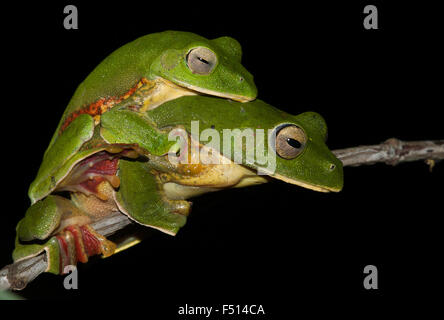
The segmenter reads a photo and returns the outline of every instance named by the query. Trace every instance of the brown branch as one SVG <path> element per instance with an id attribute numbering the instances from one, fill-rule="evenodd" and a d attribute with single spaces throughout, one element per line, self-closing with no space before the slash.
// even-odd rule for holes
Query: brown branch
<path id="1" fill-rule="evenodd" d="M 332 152 L 342 161 L 344 166 L 354 166 L 376 164 L 374 163 L 382 162 L 391 165 L 395 165 L 401 162 L 406 162 L 420 160 L 440 160 L 444 159 L 444 140 L 426 141 L 417 141 L 405 142 L 394 138 L 390 138 L 383 143 L 377 145 L 361 146 L 350 148 L 336 150 Z"/>
<path id="2" fill-rule="evenodd" d="M 40 255 L 17 262 L 6 266 L 0 270 L 0 290 L 10 289 L 15 290 L 20 290 L 25 288 L 28 283 L 35 279 L 38 275 L 46 270 L 47 266 L 46 255 L 43 253 Z M 97 232 L 107 237 L 121 229 L 132 223 L 128 217 L 118 212 L 116 212 L 103 219 L 97 221 L 90 225 L 97 231 Z"/>
<path id="3" fill-rule="evenodd" d="M 332 152 L 343 162 L 344 166 L 354 166 L 375 164 L 381 162 L 391 165 L 395 165 L 401 162 L 405 162 L 421 160 L 427 160 L 432 167 L 434 161 L 444 160 L 444 140 L 404 142 L 393 138 L 377 145 L 361 146 L 350 148 L 336 150 Z M 5 289 L 21 290 L 47 268 L 46 255 L 41 253 L 40 255 L 17 262 L 6 266 L 0 270 L 0 290 Z M 108 236 L 132 223 L 126 216 L 120 213 L 115 213 L 92 224 L 92 227 L 102 235 Z"/>

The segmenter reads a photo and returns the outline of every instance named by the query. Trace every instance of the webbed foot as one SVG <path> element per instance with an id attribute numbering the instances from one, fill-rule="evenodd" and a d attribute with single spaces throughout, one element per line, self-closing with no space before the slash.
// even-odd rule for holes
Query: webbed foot
<path id="1" fill-rule="evenodd" d="M 74 226 L 68 226 L 55 236 L 58 241 L 60 249 L 60 265 L 62 271 L 68 265 L 74 265 L 78 262 L 84 263 L 88 262 L 88 258 L 94 255 L 102 254 L 103 257 L 108 257 L 114 254 L 116 250 L 116 245 L 105 237 L 94 230 L 91 226 L 87 225 L 78 226 L 72 225 Z"/>

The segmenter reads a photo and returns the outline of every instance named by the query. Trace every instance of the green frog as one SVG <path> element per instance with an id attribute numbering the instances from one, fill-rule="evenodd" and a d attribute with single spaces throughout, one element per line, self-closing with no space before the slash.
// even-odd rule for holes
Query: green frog
<path id="1" fill-rule="evenodd" d="M 17 226 L 16 246 L 13 255 L 14 262 L 43 253 L 47 255 L 48 266 L 46 271 L 57 274 L 64 272 L 66 266 L 88 261 L 89 256 L 101 254 L 105 257 L 140 241 L 130 237 L 124 242 L 115 244 L 91 228 L 92 223 L 114 212 L 125 214 L 136 223 L 174 235 L 185 225 L 191 207 L 189 199 L 204 193 L 265 183 L 273 179 L 321 192 L 339 192 L 343 185 L 342 164 L 326 146 L 327 127 L 323 118 L 317 113 L 307 112 L 292 116 L 258 99 L 246 103 L 202 95 L 189 95 L 166 101 L 158 108 L 146 108 L 142 100 L 128 98 L 118 103 L 112 108 L 101 114 L 98 123 L 91 114 L 79 114 L 51 144 L 46 152 L 42 166 L 28 193 L 33 203 Z"/>

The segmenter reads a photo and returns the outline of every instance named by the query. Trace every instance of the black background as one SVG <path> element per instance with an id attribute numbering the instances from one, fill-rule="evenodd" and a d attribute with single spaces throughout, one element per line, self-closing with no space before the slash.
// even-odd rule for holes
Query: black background
<path id="1" fill-rule="evenodd" d="M 407 140 L 443 139 L 442 73 L 443 69 L 442 29 L 438 9 L 424 4 L 401 2 L 388 6 L 386 2 L 311 2 L 307 4 L 274 1 L 266 3 L 187 1 L 179 5 L 168 2 L 97 2 L 93 5 L 74 2 L 56 4 L 22 4 L 4 11 L 2 51 L 5 55 L 2 115 L 2 178 L 1 266 L 11 262 L 15 226 L 29 205 L 27 190 L 37 171 L 42 155 L 75 88 L 101 60 L 118 47 L 142 35 L 169 29 L 195 32 L 208 38 L 228 35 L 237 39 L 243 47 L 243 64 L 255 77 L 260 99 L 294 114 L 310 110 L 323 114 L 329 127 L 329 148 L 336 149 L 367 144 L 377 144 L 391 137 Z M 422 161 L 390 167 L 383 164 L 345 169 L 345 186 L 341 193 L 322 194 L 280 182 L 205 195 L 195 199 L 192 213 L 186 226 L 174 238 L 156 231 L 143 243 L 108 259 L 96 259 L 85 265 L 79 265 L 79 290 L 63 289 L 63 278 L 47 274 L 40 276 L 19 294 L 28 299 L 139 299 L 148 313 L 156 308 L 173 316 L 181 305 L 262 304 L 271 319 L 306 308 L 316 313 L 333 300 L 336 307 L 346 309 L 358 302 L 368 311 L 380 302 L 393 302 L 394 296 L 405 300 L 431 294 L 442 279 L 442 225 L 438 221 L 443 212 L 443 163 L 438 163 L 431 174 Z M 365 30 L 362 23 L 365 4 L 376 4 L 379 10 L 379 30 Z M 66 4 L 76 4 L 79 12 L 79 30 L 65 30 L 63 9 Z M 363 268 L 369 264 L 377 266 L 379 271 L 379 290 L 365 290 Z M 307 302 L 315 302 L 316 308 L 308 307 Z"/>

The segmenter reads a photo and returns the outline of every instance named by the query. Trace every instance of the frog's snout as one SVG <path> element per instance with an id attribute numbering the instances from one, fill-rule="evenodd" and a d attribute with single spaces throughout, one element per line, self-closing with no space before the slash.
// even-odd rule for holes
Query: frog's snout
<path id="1" fill-rule="evenodd" d="M 326 164 L 326 168 L 325 172 L 328 177 L 327 181 L 328 181 L 325 186 L 328 191 L 338 192 L 342 190 L 343 186 L 343 167 L 342 163 L 339 159 L 335 158 L 334 161 L 329 162 Z"/>
<path id="2" fill-rule="evenodd" d="M 257 89 L 253 81 L 245 78 L 244 76 L 240 76 L 237 78 L 238 88 L 242 88 L 241 89 L 239 93 L 236 97 L 235 100 L 239 101 L 240 102 L 248 102 L 253 100 L 256 99 L 257 95 Z"/>

